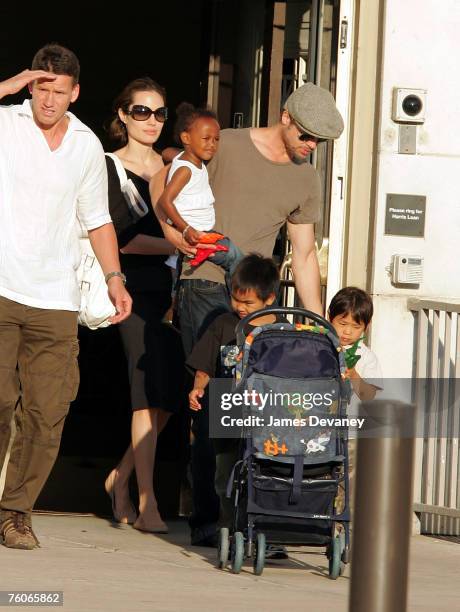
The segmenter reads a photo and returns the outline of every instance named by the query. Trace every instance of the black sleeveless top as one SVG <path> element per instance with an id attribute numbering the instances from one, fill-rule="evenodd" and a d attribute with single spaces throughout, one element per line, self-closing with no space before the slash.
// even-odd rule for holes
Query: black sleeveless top
<path id="1" fill-rule="evenodd" d="M 119 248 L 123 248 L 127 244 L 136 236 L 140 234 L 157 237 L 164 238 L 161 227 L 153 210 L 149 192 L 149 181 L 127 169 L 126 168 L 127 177 L 132 180 L 150 210 L 143 218 L 133 224 L 124 196 L 121 191 L 119 178 L 116 170 L 114 161 L 110 158 L 106 157 L 108 176 L 108 193 L 110 213 L 118 239 Z M 170 268 L 165 265 L 167 255 L 148 255 L 120 254 L 120 260 L 122 271 L 126 274 L 128 291 L 161 291 L 170 292 L 172 283 Z"/>

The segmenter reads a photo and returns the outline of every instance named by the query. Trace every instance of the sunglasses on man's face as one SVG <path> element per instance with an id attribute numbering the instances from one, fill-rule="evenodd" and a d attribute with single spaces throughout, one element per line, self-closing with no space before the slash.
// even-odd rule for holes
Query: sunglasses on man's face
<path id="1" fill-rule="evenodd" d="M 157 121 L 163 123 L 167 120 L 168 116 L 168 107 L 160 107 L 154 110 L 153 110 L 146 106 L 142 105 L 133 105 L 131 109 L 126 109 L 124 112 L 135 120 L 138 121 L 146 121 L 151 117 L 152 113 Z"/>
<path id="2" fill-rule="evenodd" d="M 320 139 L 308 133 L 303 131 L 298 125 L 291 117 L 291 120 L 298 132 L 298 139 L 303 142 L 312 141 L 318 143 L 323 142 L 323 139 Z"/>
<path id="3" fill-rule="evenodd" d="M 316 144 L 320 140 L 316 137 L 304 132 L 302 132 L 298 135 L 298 139 L 303 142 L 310 141 L 316 142 Z"/>

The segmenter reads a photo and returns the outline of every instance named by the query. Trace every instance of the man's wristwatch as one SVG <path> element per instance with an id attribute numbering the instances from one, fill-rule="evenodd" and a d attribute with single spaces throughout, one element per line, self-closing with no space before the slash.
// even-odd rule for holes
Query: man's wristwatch
<path id="1" fill-rule="evenodd" d="M 105 281 L 107 284 L 109 280 L 113 277 L 120 277 L 124 285 L 126 285 L 126 275 L 119 271 L 114 271 L 105 275 Z"/>

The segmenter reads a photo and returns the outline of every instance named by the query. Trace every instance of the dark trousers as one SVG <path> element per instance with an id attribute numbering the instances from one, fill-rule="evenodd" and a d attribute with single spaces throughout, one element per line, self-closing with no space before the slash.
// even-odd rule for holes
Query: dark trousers
<path id="1" fill-rule="evenodd" d="M 191 463 L 193 486 L 193 513 L 189 523 L 192 528 L 211 525 L 217 522 L 219 515 L 219 499 L 216 493 L 214 484 L 216 464 L 215 451 L 209 436 L 208 402 L 205 398 L 202 410 L 192 413 L 192 432 L 194 437 L 191 450 Z M 181 280 L 178 295 L 178 308 L 183 344 L 186 357 L 189 355 L 194 345 L 207 327 L 218 315 L 230 310 L 229 296 L 226 287 L 221 284 L 209 281 L 195 279 L 193 280 Z"/>
<path id="2" fill-rule="evenodd" d="M 227 489 L 230 476 L 234 467 L 240 456 L 240 449 L 241 439 L 215 439 L 213 443 L 216 455 L 215 487 L 220 501 L 220 510 L 218 526 L 232 529 L 234 509 L 234 496 L 227 497 Z"/>
<path id="3" fill-rule="evenodd" d="M 4 462 L 11 433 L 10 422 L 15 414 L 16 432 L 7 469 L 5 486 L 0 505 L 0 509 L 30 513 L 48 477 L 58 453 L 64 421 L 69 409 L 69 405 L 76 395 L 79 382 L 78 363 L 77 312 L 42 309 L 26 306 L 0 296 L 0 469 Z"/>

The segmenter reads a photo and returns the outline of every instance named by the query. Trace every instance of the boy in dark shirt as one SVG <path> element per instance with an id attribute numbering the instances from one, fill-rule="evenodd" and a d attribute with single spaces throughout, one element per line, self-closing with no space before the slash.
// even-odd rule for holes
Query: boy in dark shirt
<path id="1" fill-rule="evenodd" d="M 232 377 L 239 350 L 236 344 L 235 328 L 239 321 L 251 313 L 270 306 L 274 303 L 279 287 L 279 272 L 273 261 L 258 254 L 250 254 L 240 261 L 231 278 L 231 303 L 233 312 L 222 314 L 214 320 L 197 343 L 186 362 L 189 367 L 196 371 L 193 389 L 189 394 L 189 405 L 192 410 L 198 410 L 202 408 L 200 401 L 211 378 L 224 377 Z M 227 482 L 234 464 L 238 458 L 239 440 L 235 439 L 213 440 L 216 452 L 216 470 L 215 487 L 220 499 L 221 509 L 219 522 L 221 526 L 230 526 L 234 509 L 231 502 L 226 496 Z M 252 320 L 244 329 L 246 336 L 253 327 L 285 320 L 274 315 L 265 315 Z"/>

